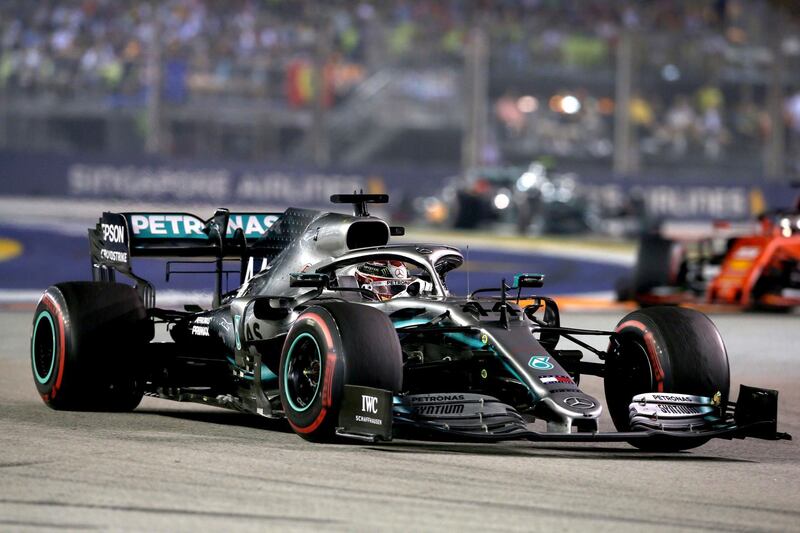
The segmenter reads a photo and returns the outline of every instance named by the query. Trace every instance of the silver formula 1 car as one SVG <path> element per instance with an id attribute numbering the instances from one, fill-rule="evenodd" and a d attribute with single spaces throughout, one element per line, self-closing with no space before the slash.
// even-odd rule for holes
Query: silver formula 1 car
<path id="1" fill-rule="evenodd" d="M 46 289 L 34 314 L 31 354 L 34 382 L 45 404 L 57 409 L 133 410 L 145 394 L 178 401 L 193 401 L 272 418 L 285 418 L 299 436 L 316 441 L 350 438 L 373 441 L 404 437 L 476 441 L 527 439 L 535 441 L 625 441 L 644 449 L 677 450 L 698 446 L 714 437 L 790 438 L 776 429 L 777 391 L 742 386 L 735 405 L 729 396 L 729 368 L 725 346 L 714 324 L 700 312 L 672 307 L 642 309 L 623 318 L 613 331 L 597 331 L 561 327 L 556 301 L 531 293 L 543 284 L 543 275 L 524 273 L 461 297 L 449 293 L 447 275 L 463 263 L 461 252 L 447 245 L 389 244 L 390 238 L 405 232 L 368 213 L 368 204 L 388 202 L 386 195 L 333 195 L 332 202 L 353 205 L 353 215 L 290 208 L 282 213 L 232 213 L 221 209 L 207 221 L 186 213 L 106 213 L 89 233 L 93 281 L 61 283 Z M 205 257 L 215 279 L 214 301 L 209 310 L 190 305 L 179 311 L 155 307 L 155 288 L 133 272 L 133 256 L 180 258 L 166 263 L 168 277 L 189 261 L 192 269 Z M 581 391 L 580 376 L 587 374 L 605 378 L 605 404 L 618 432 L 598 431 L 603 402 Z M 225 264 L 236 261 L 237 289 L 224 293 Z M 562 339 L 596 355 L 601 362 L 584 362 L 582 350 L 558 348 Z M 167 324 L 172 342 L 153 342 L 156 324 Z M 597 349 L 580 338 L 599 335 L 609 338 L 606 350 Z M 125 275 L 134 285 L 115 282 L 118 275 Z"/>

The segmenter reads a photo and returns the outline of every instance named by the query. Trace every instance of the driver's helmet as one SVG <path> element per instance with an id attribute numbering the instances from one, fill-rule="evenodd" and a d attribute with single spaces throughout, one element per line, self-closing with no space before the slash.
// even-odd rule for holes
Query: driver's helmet
<path id="1" fill-rule="evenodd" d="M 404 292 L 417 279 L 409 276 L 407 268 L 403 262 L 392 260 L 378 260 L 364 263 L 357 266 L 354 275 L 360 287 L 372 291 L 382 300 L 388 300 Z"/>

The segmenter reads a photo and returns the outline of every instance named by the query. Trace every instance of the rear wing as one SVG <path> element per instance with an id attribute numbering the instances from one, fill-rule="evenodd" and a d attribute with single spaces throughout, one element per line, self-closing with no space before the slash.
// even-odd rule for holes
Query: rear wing
<path id="1" fill-rule="evenodd" d="M 244 267 L 252 252 L 251 248 L 285 213 L 231 212 L 220 208 L 211 218 L 204 220 L 193 214 L 185 213 L 130 212 L 122 213 L 104 212 L 95 227 L 89 230 L 89 235 L 93 277 L 96 280 L 113 281 L 117 271 L 137 281 L 137 287 L 148 309 L 155 306 L 155 291 L 151 284 L 133 273 L 131 263 L 132 257 L 191 258 L 210 258 L 216 261 L 216 277 L 215 306 L 220 302 L 222 282 L 222 261 L 226 259 L 243 259 L 239 277 L 244 277 Z"/>

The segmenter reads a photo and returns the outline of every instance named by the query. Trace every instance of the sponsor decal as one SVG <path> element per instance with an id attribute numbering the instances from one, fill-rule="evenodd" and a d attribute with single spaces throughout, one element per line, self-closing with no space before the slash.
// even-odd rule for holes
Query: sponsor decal
<path id="1" fill-rule="evenodd" d="M 195 216 L 187 214 L 131 214 L 130 219 L 131 232 L 136 238 L 145 239 L 171 238 L 176 239 L 209 239 L 203 231 L 205 224 L 202 220 Z M 256 238 L 262 235 L 277 219 L 278 215 L 252 214 L 230 214 L 229 222 L 226 237 L 233 237 L 234 232 L 238 229 L 242 229 L 246 238 Z"/>
<path id="2" fill-rule="evenodd" d="M 378 397 L 376 396 L 361 394 L 361 412 L 368 413 L 375 416 L 378 412 Z M 383 423 L 381 419 L 371 416 L 367 416 L 356 414 L 355 417 L 355 421 L 376 425 L 382 425 Z"/>
<path id="3" fill-rule="evenodd" d="M 545 376 L 539 378 L 542 384 L 548 384 L 557 383 L 564 384 L 572 384 L 573 380 L 568 376 Z"/>
<path id="4" fill-rule="evenodd" d="M 693 403 L 697 402 L 695 397 L 681 395 L 659 394 L 652 394 L 651 397 L 653 400 L 665 402 Z"/>
<path id="5" fill-rule="evenodd" d="M 429 395 L 420 395 L 412 397 L 411 398 L 412 403 L 433 403 L 437 402 L 460 401 L 464 401 L 466 397 L 462 394 L 431 394 Z"/>
<path id="6" fill-rule="evenodd" d="M 209 337 L 210 335 L 209 331 L 210 317 L 198 317 L 193 321 L 193 325 L 191 331 L 193 335 Z"/>
<path id="7" fill-rule="evenodd" d="M 692 415 L 701 414 L 702 411 L 697 407 L 693 406 L 684 405 L 664 404 L 658 404 L 658 409 L 661 413 L 666 414 L 675 414 Z"/>
<path id="8" fill-rule="evenodd" d="M 278 215 L 244 214 L 231 214 L 229 220 L 227 234 L 230 238 L 236 229 L 241 228 L 246 238 L 258 238 L 278 219 Z"/>
<path id="9" fill-rule="evenodd" d="M 377 418 L 369 417 L 361 415 L 355 415 L 355 420 L 358 422 L 366 423 L 376 425 L 383 425 L 383 421 Z"/>
<path id="10" fill-rule="evenodd" d="M 595 407 L 595 403 L 592 401 L 585 398 L 572 396 L 563 399 L 563 403 L 569 407 L 576 409 L 590 409 Z"/>
<path id="11" fill-rule="evenodd" d="M 183 238 L 208 239 L 207 235 L 203 233 L 204 223 L 198 218 L 190 215 L 172 214 L 133 214 L 130 218 L 131 231 L 136 238 Z"/>
<path id="12" fill-rule="evenodd" d="M 268 262 L 266 258 L 261 258 L 261 265 L 257 271 L 255 269 L 255 262 L 256 258 L 250 257 L 247 264 L 245 278 L 244 282 L 247 283 L 255 274 L 259 273 L 267 268 Z"/>
<path id="13" fill-rule="evenodd" d="M 377 408 L 378 402 L 377 396 L 363 395 L 361 396 L 362 402 L 362 406 L 361 408 L 362 412 L 366 412 L 374 414 L 377 414 L 378 410 Z"/>
<path id="14" fill-rule="evenodd" d="M 260 331 L 260 324 L 254 320 L 253 322 L 245 327 L 245 335 L 247 341 L 262 340 L 263 337 Z"/>
<path id="15" fill-rule="evenodd" d="M 482 333 L 480 339 L 481 343 L 485 345 L 488 344 L 489 340 L 488 336 L 486 333 Z"/>
<path id="16" fill-rule="evenodd" d="M 753 260 L 757 258 L 761 251 L 761 248 L 757 246 L 741 246 L 735 251 L 733 255 L 734 259 L 747 260 Z"/>
<path id="17" fill-rule="evenodd" d="M 126 242 L 128 238 L 123 216 L 118 214 L 110 213 L 104 213 L 97 228 L 99 232 L 101 247 L 98 252 L 100 260 L 107 262 L 125 264 L 129 263 L 129 257 L 128 248 Z"/>
<path id="18" fill-rule="evenodd" d="M 464 411 L 464 404 L 436 404 L 432 405 L 422 405 L 415 407 L 416 412 L 421 415 L 432 415 L 455 414 L 462 414 Z"/>
<path id="19" fill-rule="evenodd" d="M 116 243 L 124 243 L 124 227 L 120 225 L 101 223 L 101 229 L 103 236 L 103 240 L 107 242 Z"/>
<path id="20" fill-rule="evenodd" d="M 539 370 L 551 370 L 555 367 L 550 361 L 550 356 L 532 356 L 528 363 L 529 367 Z"/>
<path id="21" fill-rule="evenodd" d="M 113 251 L 104 248 L 100 250 L 100 258 L 109 261 L 113 262 L 126 263 L 128 262 L 128 256 L 127 252 Z"/>
<path id="22" fill-rule="evenodd" d="M 339 418 L 339 422 L 346 431 L 352 431 L 364 433 L 381 435 L 385 438 L 391 437 L 392 419 L 392 396 L 390 392 L 366 387 L 360 387 L 352 385 L 345 385 L 345 391 Z M 336 364 L 330 362 L 326 369 L 331 368 Z"/>

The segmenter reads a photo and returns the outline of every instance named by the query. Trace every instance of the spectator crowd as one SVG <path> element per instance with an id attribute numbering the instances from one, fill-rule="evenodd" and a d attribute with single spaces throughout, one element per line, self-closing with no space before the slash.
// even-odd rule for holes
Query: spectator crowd
<path id="1" fill-rule="evenodd" d="M 643 83 L 632 99 L 630 113 L 642 157 L 656 156 L 679 159 L 694 154 L 713 162 L 737 146 L 763 142 L 770 130 L 762 83 L 750 82 L 754 89 L 742 95 L 725 85 L 726 67 L 731 66 L 762 80 L 770 55 L 765 49 L 770 29 L 767 3 L 738 0 L 627 0 L 611 2 L 606 0 L 385 0 L 163 0 L 5 0 L 0 3 L 0 96 L 99 101 L 121 106 L 140 106 L 147 95 L 151 67 L 159 65 L 161 89 L 166 103 L 179 104 L 190 100 L 223 99 L 296 107 L 310 106 L 315 93 L 312 71 L 319 56 L 325 60 L 323 89 L 328 103 L 333 106 L 373 73 L 386 66 L 462 67 L 472 27 L 483 27 L 489 37 L 492 72 L 534 79 L 545 71 L 556 77 L 578 72 L 583 78 L 557 95 L 492 85 L 496 142 L 527 152 L 609 157 L 612 149 L 613 83 L 597 81 L 612 78 L 621 32 L 630 31 L 646 40 L 646 53 L 641 53 L 636 67 L 648 76 L 655 71 L 660 79 Z M 784 106 L 790 148 L 800 150 L 800 89 L 790 89 Z M 800 55 L 800 37 L 793 22 L 786 42 L 787 72 L 796 72 Z M 552 105 L 552 97 L 573 96 L 580 108 L 568 113 Z"/>

